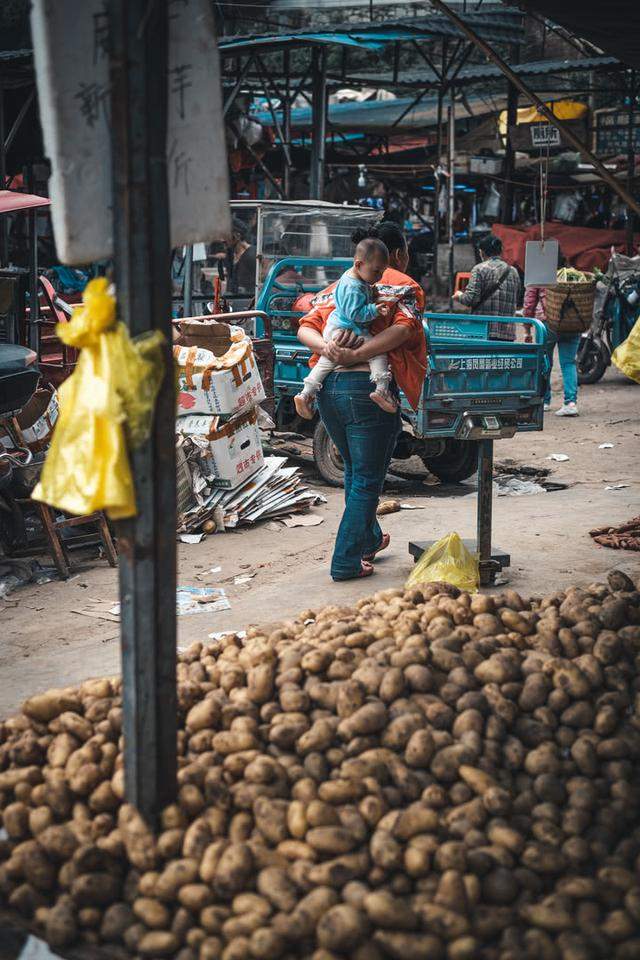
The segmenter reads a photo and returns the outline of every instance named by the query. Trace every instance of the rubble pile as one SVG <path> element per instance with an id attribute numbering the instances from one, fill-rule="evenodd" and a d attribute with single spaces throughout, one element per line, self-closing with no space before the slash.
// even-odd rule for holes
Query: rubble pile
<path id="1" fill-rule="evenodd" d="M 640 592 L 628 576 L 614 571 L 608 583 L 564 590 L 542 599 L 526 600 L 510 589 L 492 596 L 470 595 L 443 584 L 383 591 L 351 607 L 302 612 L 298 619 L 221 638 L 210 645 L 195 644 L 179 657 L 179 791 L 176 801 L 162 811 L 157 835 L 123 799 L 121 681 L 107 678 L 34 696 L 0 728 L 0 808 L 6 836 L 0 843 L 0 900 L 34 924 L 55 948 L 77 942 L 104 946 L 108 957 L 176 957 L 180 960 L 249 960 L 253 958 L 328 960 L 629 960 L 640 956 L 640 712 L 639 708 Z"/>

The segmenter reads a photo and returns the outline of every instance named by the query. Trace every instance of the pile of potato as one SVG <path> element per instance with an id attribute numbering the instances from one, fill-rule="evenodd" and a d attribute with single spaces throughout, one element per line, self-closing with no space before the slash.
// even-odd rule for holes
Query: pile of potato
<path id="1" fill-rule="evenodd" d="M 0 725 L 0 809 L 6 835 L 0 842 L 0 902 L 32 921 L 55 949 L 83 941 L 90 956 L 227 960 L 338 960 L 603 960 L 640 958 L 640 594 L 628 576 L 615 571 L 607 583 L 560 592 L 543 600 L 525 601 L 511 589 L 493 596 L 470 596 L 444 584 L 380 592 L 351 609 L 331 607 L 270 628 L 191 647 L 179 661 L 179 796 L 163 811 L 157 836 L 123 799 L 121 681 L 104 679 L 30 698 L 19 715 Z"/>

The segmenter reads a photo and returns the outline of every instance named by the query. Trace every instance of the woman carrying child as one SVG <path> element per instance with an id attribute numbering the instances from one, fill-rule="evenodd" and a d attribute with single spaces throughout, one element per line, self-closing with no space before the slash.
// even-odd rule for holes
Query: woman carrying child
<path id="1" fill-rule="evenodd" d="M 365 336 L 358 336 L 348 319 L 341 328 L 324 335 L 325 328 L 336 310 L 336 283 L 314 297 L 312 310 L 301 319 L 297 338 L 314 352 L 312 366 L 322 357 L 331 362 L 320 377 L 320 389 L 313 389 L 309 404 L 315 402 L 326 429 L 344 461 L 345 508 L 338 532 L 331 565 L 333 580 L 344 580 L 372 575 L 375 556 L 389 545 L 389 535 L 382 532 L 376 518 L 378 500 L 401 427 L 397 390 L 401 389 L 413 407 L 417 408 L 426 371 L 426 344 L 422 321 L 425 300 L 422 288 L 406 274 L 408 254 L 405 238 L 396 224 L 383 222 L 367 231 L 356 231 L 353 236 L 355 244 L 367 239 L 379 240 L 387 250 L 388 264 L 377 281 L 363 281 L 375 287 L 375 291 L 366 292 L 367 304 L 375 314 L 364 330 Z M 379 382 L 371 377 L 376 367 L 371 361 L 384 356 L 383 391 L 392 398 L 392 410 L 375 397 Z M 377 244 L 374 248 L 382 255 L 382 249 Z"/>

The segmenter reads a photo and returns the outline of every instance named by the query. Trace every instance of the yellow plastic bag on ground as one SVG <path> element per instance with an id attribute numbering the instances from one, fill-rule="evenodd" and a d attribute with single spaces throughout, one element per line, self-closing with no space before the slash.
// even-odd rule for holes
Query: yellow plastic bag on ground
<path id="1" fill-rule="evenodd" d="M 158 331 L 133 342 L 124 325 L 116 320 L 115 301 L 109 292 L 106 278 L 97 278 L 88 284 L 83 297 L 83 305 L 75 311 L 71 321 L 57 326 L 56 331 L 62 342 L 81 349 L 75 370 L 59 389 L 59 416 L 39 483 L 32 494 L 33 498 L 70 514 L 85 515 L 104 509 L 113 520 L 131 517 L 136 513 L 135 494 L 127 447 L 136 447 L 149 435 L 155 401 L 164 370 L 162 351 L 163 336 Z"/>
<path id="2" fill-rule="evenodd" d="M 477 556 L 468 551 L 457 533 L 450 533 L 431 546 L 419 559 L 405 584 L 407 588 L 429 582 L 444 581 L 468 592 L 477 592 L 479 584 L 479 568 Z"/>
<path id="3" fill-rule="evenodd" d="M 612 355 L 612 361 L 624 375 L 640 384 L 640 317 L 639 317 L 626 340 L 615 349 Z"/>

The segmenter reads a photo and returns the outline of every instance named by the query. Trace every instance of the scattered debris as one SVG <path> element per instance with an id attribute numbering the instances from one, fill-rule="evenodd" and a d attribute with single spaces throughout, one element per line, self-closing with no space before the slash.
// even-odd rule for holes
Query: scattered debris
<path id="1" fill-rule="evenodd" d="M 424 504 L 417 504 L 401 503 L 400 506 L 401 510 L 411 510 L 424 509 L 426 505 Z"/>
<path id="2" fill-rule="evenodd" d="M 533 495 L 547 492 L 544 486 L 531 480 L 522 480 L 516 477 L 500 477 L 495 481 L 494 486 L 498 496 L 514 496 Z"/>
<path id="3" fill-rule="evenodd" d="M 615 444 L 607 442 L 599 445 L 598 449 L 611 449 L 615 446 L 613 445 Z"/>
<path id="4" fill-rule="evenodd" d="M 401 503 L 397 500 L 387 500 L 379 503 L 376 512 L 378 516 L 383 516 L 401 511 Z"/>
<path id="5" fill-rule="evenodd" d="M 618 526 L 604 527 L 594 529 L 589 532 L 591 537 L 599 544 L 614 549 L 625 549 L 635 551 L 640 551 L 640 515 Z"/>
<path id="6" fill-rule="evenodd" d="M 234 585 L 242 585 L 247 583 L 251 581 L 255 576 L 255 574 L 247 574 L 249 575 L 236 576 L 233 581 Z"/>
<path id="7" fill-rule="evenodd" d="M 179 540 L 183 543 L 191 544 L 195 544 L 199 543 L 204 539 L 205 533 L 199 533 L 197 534 L 179 534 Z"/>
<path id="8" fill-rule="evenodd" d="M 231 605 L 223 588 L 184 586 L 179 586 L 176 592 L 176 611 L 178 616 L 200 613 L 207 613 L 230 609 Z"/>
<path id="9" fill-rule="evenodd" d="M 614 484 L 605 486 L 605 490 L 609 491 L 612 490 L 625 489 L 630 485 L 626 483 L 618 483 Z"/>
<path id="10" fill-rule="evenodd" d="M 112 622 L 119 623 L 120 619 L 119 612 L 119 604 L 117 614 L 112 613 L 111 610 L 96 605 L 95 607 L 80 609 L 72 609 L 71 613 L 87 617 L 94 619 Z"/>
<path id="11" fill-rule="evenodd" d="M 318 514 L 308 513 L 310 514 L 302 514 L 294 516 L 285 516 L 280 518 L 281 522 L 288 528 L 316 526 L 324 522 L 324 518 Z"/>
<path id="12" fill-rule="evenodd" d="M 545 459 L 558 462 L 566 462 L 571 458 L 567 455 L 562 453 L 555 453 L 550 455 Z"/>

